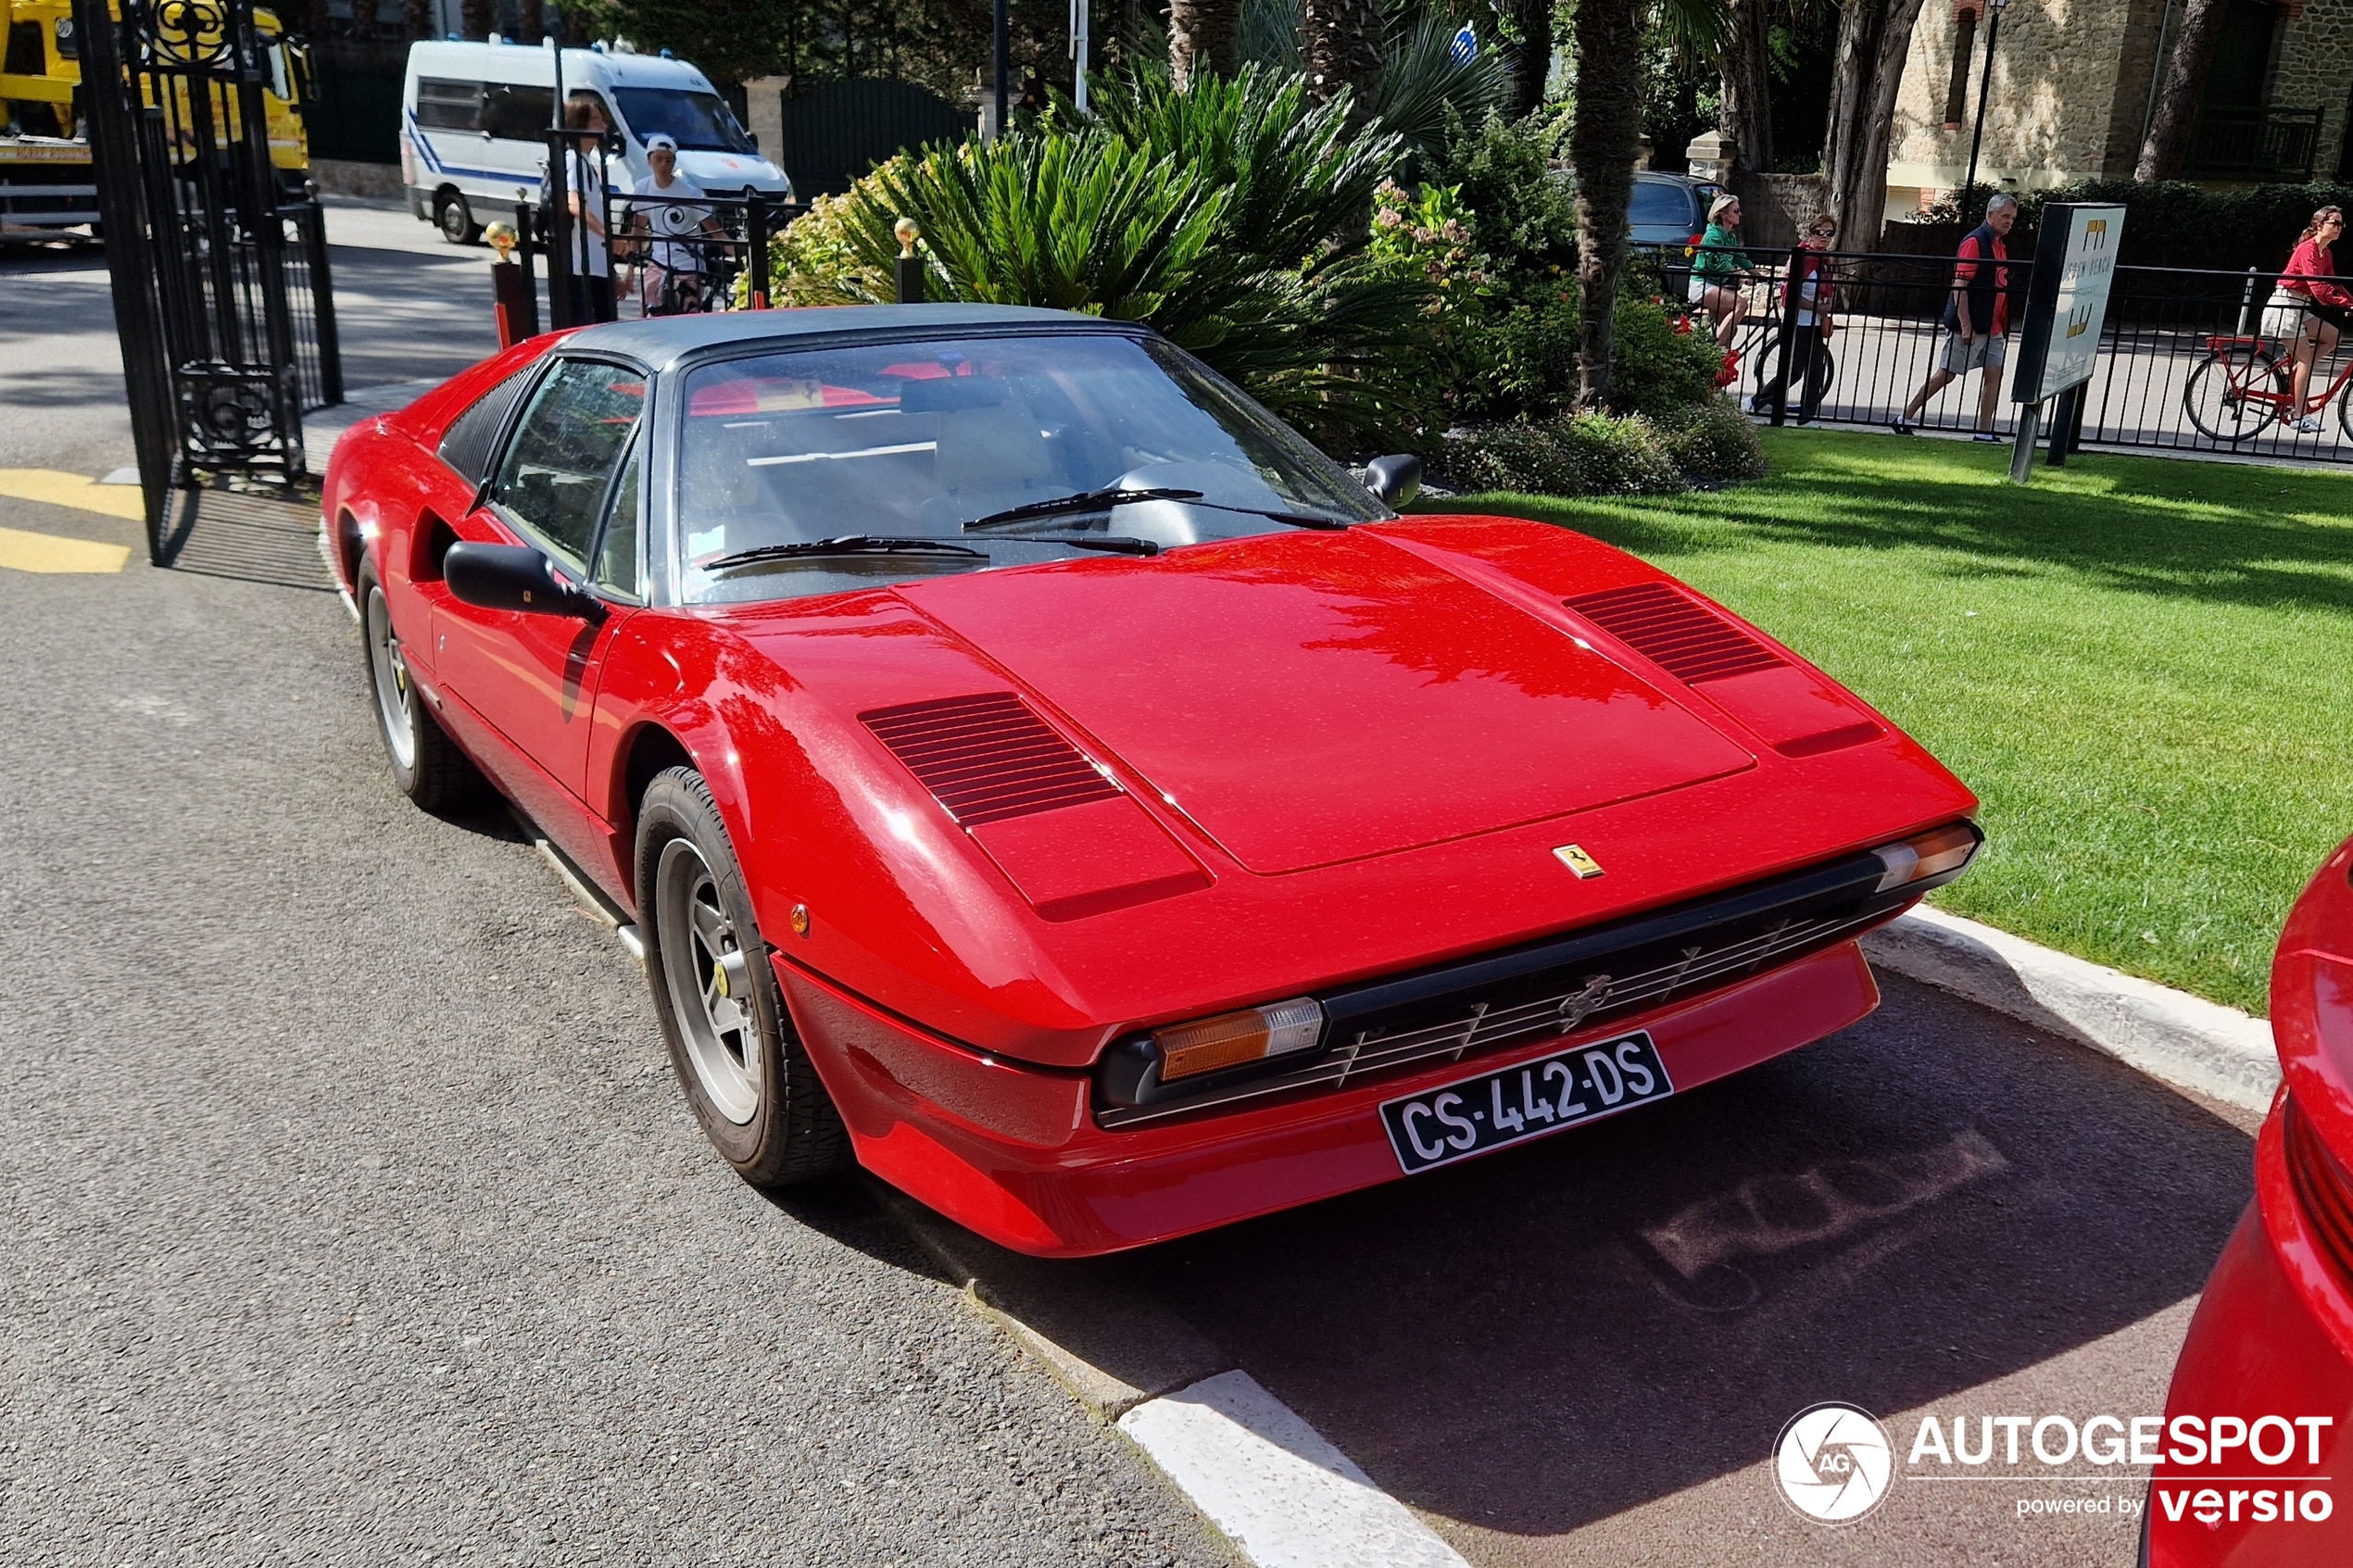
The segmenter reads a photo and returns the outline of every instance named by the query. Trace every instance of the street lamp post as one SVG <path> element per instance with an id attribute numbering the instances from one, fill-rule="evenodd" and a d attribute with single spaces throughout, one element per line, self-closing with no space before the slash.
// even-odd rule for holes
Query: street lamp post
<path id="1" fill-rule="evenodd" d="M 2009 0 L 1986 0 L 1992 14 L 1988 28 L 1968 170 L 1961 194 L 1961 220 L 1966 227 L 1969 215 L 1969 206 L 1972 199 L 1984 125 L 1994 58 L 2002 17 Z"/>
<path id="2" fill-rule="evenodd" d="M 1006 133 L 1009 109 L 1009 21 L 1008 0 L 995 0 L 993 19 L 995 132 L 1000 137 Z"/>

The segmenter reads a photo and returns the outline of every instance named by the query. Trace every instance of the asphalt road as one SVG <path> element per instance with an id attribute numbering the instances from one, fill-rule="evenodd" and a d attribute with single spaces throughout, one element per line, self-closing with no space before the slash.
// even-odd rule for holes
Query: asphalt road
<path id="1" fill-rule="evenodd" d="M 437 822 L 392 795 L 370 723 L 353 627 L 296 536 L 266 569 L 37 575 L 0 575 L 0 1562 L 1213 1563 L 1229 1559 L 1184 1500 L 940 1282 L 859 1178 L 774 1203 L 737 1184 L 707 1150 L 671 1079 L 636 969 L 501 817 Z M 1801 1522 L 1774 1493 L 1764 1458 L 1783 1420 L 1822 1399 L 1861 1403 L 1907 1440 L 1922 1414 L 2155 1412 L 2199 1285 L 2247 1193 L 2251 1117 L 2194 1104 L 2107 1060 L 1925 989 L 1889 980 L 1887 1005 L 1854 1030 L 1721 1085 L 1458 1168 L 1125 1259 L 1059 1267 L 1072 1304 L 1139 1291 L 1182 1315 L 1478 1564 L 2130 1563 L 2129 1521 L 2015 1518 L 2030 1485 L 1900 1486 L 1878 1514 L 1843 1532 Z M 98 474 L 130 460 L 88 257 L 0 260 L 0 463 Z M 369 214 L 376 242 L 341 275 L 383 270 L 353 357 L 403 381 L 472 356 L 464 331 L 426 325 L 422 302 L 463 289 L 482 260 Z M 132 544 L 133 524 L 39 503 L 0 499 L 0 527 Z"/>

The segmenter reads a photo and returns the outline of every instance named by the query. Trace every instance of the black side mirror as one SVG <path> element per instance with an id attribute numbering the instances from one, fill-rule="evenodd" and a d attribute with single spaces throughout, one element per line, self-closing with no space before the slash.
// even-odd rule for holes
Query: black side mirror
<path id="1" fill-rule="evenodd" d="M 1423 465 L 1420 458 L 1410 453 L 1378 457 L 1366 465 L 1364 482 L 1367 489 L 1386 505 L 1397 507 L 1409 503 L 1419 493 Z"/>
<path id="2" fill-rule="evenodd" d="M 459 541 L 450 546 L 443 558 L 443 577 L 452 596 L 463 603 L 485 608 L 568 616 L 594 622 L 605 619 L 605 606 L 593 596 L 561 577 L 547 557 L 532 547 Z"/>

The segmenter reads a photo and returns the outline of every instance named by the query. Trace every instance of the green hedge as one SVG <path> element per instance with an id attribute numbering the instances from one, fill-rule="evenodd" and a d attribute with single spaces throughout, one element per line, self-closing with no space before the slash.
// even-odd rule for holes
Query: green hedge
<path id="1" fill-rule="evenodd" d="M 2353 185 L 2319 182 L 2215 191 L 2184 181 L 2139 184 L 2130 181 L 2086 180 L 2022 198 L 2020 224 L 2030 244 L 2012 243 L 2014 251 L 2028 251 L 2043 207 L 2054 201 L 2121 203 L 2128 208 L 2118 259 L 2127 265 L 2243 270 L 2249 267 L 2274 271 L 2284 264 L 2313 210 L 2331 204 L 2353 212 Z M 2353 254 L 2337 257 L 2340 271 L 2353 269 Z"/>

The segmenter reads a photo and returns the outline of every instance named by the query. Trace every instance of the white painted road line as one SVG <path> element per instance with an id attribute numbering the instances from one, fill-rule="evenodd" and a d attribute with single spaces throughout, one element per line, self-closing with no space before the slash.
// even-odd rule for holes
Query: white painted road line
<path id="1" fill-rule="evenodd" d="M 1259 1568 L 1468 1568 L 1464 1559 L 1298 1415 L 1245 1373 L 1236 1369 L 1131 1408 L 1116 1424 Z"/>
<path id="2" fill-rule="evenodd" d="M 2267 1112 L 2281 1078 L 2270 1025 L 2243 1012 L 2045 947 L 1989 926 L 1921 906 L 1862 940 L 1873 964 L 1931 985 L 2119 1059 L 2143 1073 L 2246 1110 Z"/>

